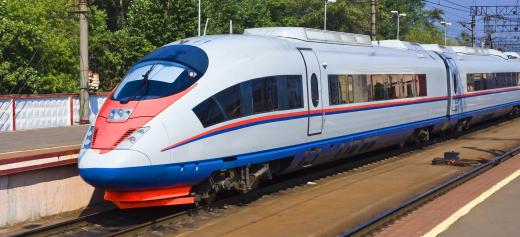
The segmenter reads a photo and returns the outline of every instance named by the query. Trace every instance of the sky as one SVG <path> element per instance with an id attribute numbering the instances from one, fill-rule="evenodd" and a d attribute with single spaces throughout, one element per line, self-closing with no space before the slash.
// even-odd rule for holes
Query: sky
<path id="1" fill-rule="evenodd" d="M 447 33 L 449 38 L 454 38 L 458 36 L 462 31 L 471 32 L 462 26 L 459 22 L 470 22 L 471 18 L 469 12 L 469 6 L 515 6 L 520 4 L 520 0 L 426 0 L 427 3 L 426 8 L 429 9 L 441 9 L 445 12 L 444 16 L 446 21 L 452 23 L 452 26 L 449 28 Z M 484 32 L 484 27 L 483 18 L 477 17 L 476 25 L 477 39 L 477 44 L 479 41 L 479 39 L 485 36 Z M 509 33 L 505 34 L 497 34 L 497 36 L 511 36 L 520 35 L 520 33 Z M 470 23 L 466 25 L 470 28 Z"/>

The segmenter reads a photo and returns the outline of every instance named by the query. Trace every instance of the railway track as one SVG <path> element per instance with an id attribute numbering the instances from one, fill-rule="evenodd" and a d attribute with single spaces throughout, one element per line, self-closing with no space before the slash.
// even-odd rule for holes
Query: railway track
<path id="1" fill-rule="evenodd" d="M 487 162 L 475 167 L 468 171 L 424 192 L 413 198 L 408 200 L 393 208 L 384 212 L 370 220 L 359 225 L 340 235 L 340 236 L 345 237 L 368 236 L 388 225 L 421 206 L 429 202 L 452 189 L 466 182 L 480 174 L 490 169 L 504 161 L 520 153 L 520 146 L 493 158 Z"/>
<path id="2" fill-rule="evenodd" d="M 375 165 L 379 162 L 389 160 L 400 159 L 398 156 L 444 141 L 508 121 L 503 118 L 471 129 L 463 133 L 449 136 L 435 138 L 426 143 L 410 146 L 400 149 L 391 148 L 374 152 L 349 160 L 349 162 L 341 161 L 278 177 L 262 185 L 256 190 L 246 194 L 240 195 L 229 194 L 225 197 L 208 206 L 192 207 L 162 207 L 141 209 L 119 210 L 112 210 L 105 212 L 96 213 L 63 222 L 37 228 L 11 236 L 127 236 L 145 235 L 157 230 L 171 232 L 175 232 L 176 225 L 187 222 L 195 215 L 205 212 L 211 212 L 213 208 L 219 208 L 227 205 L 246 204 L 264 196 L 326 177 L 368 165 Z M 519 147 L 514 151 L 509 152 L 473 169 L 466 173 L 428 191 L 375 218 L 344 233 L 343 236 L 364 236 L 371 233 L 417 207 L 438 196 L 450 189 L 472 178 L 490 168 L 506 157 L 520 151 Z"/>

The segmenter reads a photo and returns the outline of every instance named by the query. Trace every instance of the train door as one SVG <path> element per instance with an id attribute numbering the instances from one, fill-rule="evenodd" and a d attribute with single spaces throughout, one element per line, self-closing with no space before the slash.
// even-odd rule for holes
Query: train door
<path id="1" fill-rule="evenodd" d="M 463 104 L 463 96 L 461 80 L 459 71 L 457 66 L 454 60 L 448 55 L 441 53 L 437 53 L 443 60 L 445 64 L 447 72 L 448 99 L 448 105 L 447 114 L 450 118 L 455 116 L 464 112 Z"/>
<path id="2" fill-rule="evenodd" d="M 300 49 L 300 52 L 304 60 L 306 69 L 306 82 L 307 86 L 308 110 L 309 110 L 308 117 L 308 136 L 316 135 L 321 133 L 323 128 L 323 105 L 321 85 L 321 76 L 319 63 L 317 58 L 314 52 L 310 49 Z"/>
<path id="3" fill-rule="evenodd" d="M 449 66 L 450 78 L 449 76 L 451 87 L 451 94 L 449 106 L 449 113 L 450 117 L 451 117 L 464 113 L 464 100 L 461 81 L 460 74 L 457 66 L 454 60 L 450 57 L 448 57 L 447 60 Z"/>

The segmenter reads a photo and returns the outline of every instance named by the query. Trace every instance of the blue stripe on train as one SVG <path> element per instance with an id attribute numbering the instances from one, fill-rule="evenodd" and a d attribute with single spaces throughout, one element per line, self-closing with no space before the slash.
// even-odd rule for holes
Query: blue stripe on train
<path id="1" fill-rule="evenodd" d="M 82 178 L 95 187 L 125 190 L 133 190 L 178 186 L 185 186 L 194 185 L 204 180 L 213 172 L 218 170 L 234 168 L 250 164 L 261 163 L 292 156 L 298 153 L 312 148 L 355 140 L 373 136 L 390 136 L 403 130 L 407 130 L 422 126 L 439 125 L 443 123 L 447 118 L 441 117 L 417 122 L 393 126 L 385 128 L 311 142 L 250 153 L 236 155 L 236 160 L 224 162 L 222 157 L 195 162 L 188 162 L 171 164 L 136 167 L 118 168 L 84 168 L 80 169 L 80 174 Z"/>
<path id="2" fill-rule="evenodd" d="M 177 186 L 190 186 L 200 183 L 215 171 L 233 168 L 251 164 L 260 163 L 293 156 L 298 153 L 312 148 L 342 143 L 374 136 L 391 136 L 397 133 L 421 127 L 435 125 L 442 125 L 447 119 L 445 116 L 431 119 L 388 127 L 364 132 L 300 144 L 255 152 L 236 155 L 236 160 L 228 161 L 223 161 L 223 157 L 216 158 L 200 161 L 148 166 L 144 167 L 110 168 L 88 168 L 80 169 L 80 175 L 92 185 L 101 188 L 106 188 L 124 190 L 126 189 L 131 190 L 148 189 Z M 452 116 L 452 118 L 463 118 L 476 114 L 520 104 L 520 101 L 505 104 L 467 112 L 456 116 Z"/>

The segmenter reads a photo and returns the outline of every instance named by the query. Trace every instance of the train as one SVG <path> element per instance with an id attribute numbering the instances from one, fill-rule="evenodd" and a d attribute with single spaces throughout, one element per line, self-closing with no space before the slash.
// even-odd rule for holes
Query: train
<path id="1" fill-rule="evenodd" d="M 498 51 L 489 49 L 427 45 L 394 40 L 376 41 L 365 35 L 296 27 L 247 28 L 241 35 L 211 35 L 184 39 L 163 46 L 145 56 L 132 67 L 119 85 L 111 92 L 85 137 L 78 160 L 79 175 L 90 185 L 105 190 L 104 198 L 122 209 L 161 206 L 198 204 L 211 201 L 222 191 L 250 192 L 263 181 L 280 175 L 355 156 L 386 147 L 425 142 L 434 134 L 444 132 L 460 132 L 479 122 L 510 114 L 518 114 L 520 110 L 520 61 Z"/>

